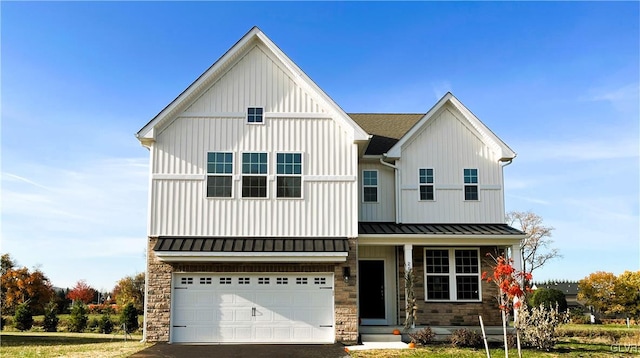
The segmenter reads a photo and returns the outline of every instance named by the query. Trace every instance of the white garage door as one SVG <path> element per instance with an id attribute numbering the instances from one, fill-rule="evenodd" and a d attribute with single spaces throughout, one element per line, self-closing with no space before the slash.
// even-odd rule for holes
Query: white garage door
<path id="1" fill-rule="evenodd" d="M 333 275 L 321 273 L 309 274 L 203 274 L 184 274 L 180 273 L 173 276 L 171 332 L 171 342 L 181 343 L 331 343 L 335 342 L 334 315 Z"/>

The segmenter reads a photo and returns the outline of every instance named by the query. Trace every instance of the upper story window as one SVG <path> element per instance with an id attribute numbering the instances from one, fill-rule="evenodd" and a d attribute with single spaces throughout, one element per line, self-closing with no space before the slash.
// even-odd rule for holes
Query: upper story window
<path id="1" fill-rule="evenodd" d="M 253 197 L 262 198 L 267 197 L 267 170 L 268 166 L 267 157 L 267 153 L 242 153 L 242 197 Z"/>
<path id="2" fill-rule="evenodd" d="M 420 200 L 427 200 L 431 201 L 434 200 L 434 170 L 431 168 L 422 169 L 422 167 L 419 171 L 420 195 Z"/>
<path id="3" fill-rule="evenodd" d="M 249 107 L 247 113 L 247 123 L 264 123 L 263 108 L 259 107 Z"/>
<path id="4" fill-rule="evenodd" d="M 469 301 L 480 301 L 480 270 L 479 251 L 476 249 L 425 249 L 425 294 L 426 300 Z"/>
<path id="5" fill-rule="evenodd" d="M 378 202 L 378 170 L 363 170 L 363 202 Z"/>
<path id="6" fill-rule="evenodd" d="M 475 201 L 479 200 L 478 187 L 478 169 L 464 169 L 464 196 L 465 200 Z"/>
<path id="7" fill-rule="evenodd" d="M 276 194 L 278 198 L 301 198 L 301 193 L 302 157 L 301 153 L 277 153 L 277 176 L 276 183 L 277 187 Z"/>
<path id="8" fill-rule="evenodd" d="M 233 154 L 226 152 L 209 152 L 207 155 L 207 197 L 232 197 L 232 184 L 233 162 Z"/>

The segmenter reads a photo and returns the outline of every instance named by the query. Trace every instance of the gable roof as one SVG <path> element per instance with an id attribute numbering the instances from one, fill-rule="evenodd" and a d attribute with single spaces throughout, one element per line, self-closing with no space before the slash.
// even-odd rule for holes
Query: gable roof
<path id="1" fill-rule="evenodd" d="M 367 141 L 370 136 L 361 128 L 319 87 L 257 27 L 255 26 L 248 32 L 211 66 L 159 113 L 141 129 L 137 132 L 136 136 L 144 146 L 154 140 L 154 128 L 165 121 L 175 117 L 180 111 L 184 109 L 215 83 L 217 79 L 221 77 L 251 45 L 258 42 L 265 46 L 284 66 L 296 83 L 318 97 L 319 101 L 326 107 L 330 116 L 339 122 L 348 131 L 353 135 L 354 141 Z"/>
<path id="2" fill-rule="evenodd" d="M 447 104 L 449 104 L 459 111 L 468 122 L 479 134 L 484 142 L 498 153 L 501 161 L 509 161 L 516 157 L 516 153 L 510 148 L 485 125 L 450 92 L 448 92 L 416 123 L 412 127 L 409 131 L 402 136 L 402 138 L 389 149 L 386 156 L 390 158 L 400 158 L 401 154 L 402 146 L 409 141 L 420 132 L 423 127 L 429 123 L 429 122 L 440 109 Z"/>
<path id="3" fill-rule="evenodd" d="M 372 137 L 365 151 L 365 155 L 380 155 L 385 153 L 425 115 L 423 114 L 385 113 L 349 113 L 349 115 L 355 122 L 372 136 Z"/>

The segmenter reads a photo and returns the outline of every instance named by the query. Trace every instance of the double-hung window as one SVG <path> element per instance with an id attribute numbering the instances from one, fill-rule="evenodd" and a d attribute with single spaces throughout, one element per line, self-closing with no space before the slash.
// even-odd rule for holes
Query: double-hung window
<path id="1" fill-rule="evenodd" d="M 425 296 L 427 301 L 431 300 L 438 301 L 480 301 L 480 268 L 479 253 L 478 249 L 425 249 Z"/>
<path id="2" fill-rule="evenodd" d="M 276 194 L 278 198 L 301 198 L 302 161 L 302 157 L 301 153 L 276 153 L 277 160 L 276 167 L 277 165 Z"/>
<path id="3" fill-rule="evenodd" d="M 419 169 L 420 196 L 420 200 L 426 201 L 430 201 L 434 200 L 434 172 L 432 168 L 424 168 Z"/>
<path id="4" fill-rule="evenodd" d="M 464 169 L 464 200 L 475 201 L 479 200 L 478 187 L 478 169 Z"/>
<path id="5" fill-rule="evenodd" d="M 232 197 L 232 184 L 233 162 L 233 154 L 226 152 L 209 152 L 207 155 L 207 197 Z"/>
<path id="6" fill-rule="evenodd" d="M 267 153 L 242 153 L 242 197 L 249 197 L 263 198 L 267 197 L 267 176 L 268 170 Z"/>
<path id="7" fill-rule="evenodd" d="M 378 202 L 378 170 L 363 170 L 363 202 Z"/>

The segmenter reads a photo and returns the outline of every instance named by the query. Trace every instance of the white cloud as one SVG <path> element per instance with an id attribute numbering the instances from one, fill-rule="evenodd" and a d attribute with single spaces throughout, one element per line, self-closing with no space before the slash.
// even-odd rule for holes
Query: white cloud
<path id="1" fill-rule="evenodd" d="M 600 139 L 595 136 L 592 138 L 585 138 L 578 140 L 547 140 L 523 141 L 518 144 L 519 150 L 519 160 L 528 162 L 531 161 L 561 161 L 565 162 L 574 161 L 605 160 L 609 159 L 636 158 L 640 157 L 638 137 L 630 137 L 628 133 L 624 137 Z"/>
<path id="2" fill-rule="evenodd" d="M 639 102 L 640 100 L 640 87 L 638 83 L 633 83 L 614 88 L 602 88 L 591 90 L 589 94 L 583 98 L 587 101 L 605 101 L 610 103 L 614 109 L 622 113 L 628 113 L 633 115 L 637 118 Z"/>
<path id="3" fill-rule="evenodd" d="M 2 250 L 9 253 L 22 265 L 30 267 L 41 264 L 44 272 L 49 275 L 55 285 L 67 285 L 74 283 L 69 280 L 84 278 L 98 286 L 112 287 L 112 280 L 134 273 L 144 267 L 144 253 L 146 242 L 146 221 L 148 181 L 147 158 L 116 158 L 94 159 L 89 161 L 68 163 L 73 169 L 60 168 L 44 164 L 22 164 L 12 167 L 2 174 Z M 83 269 L 89 265 L 98 273 L 93 277 L 83 276 Z M 111 259 L 121 263 L 116 267 L 105 259 Z M 101 268 L 105 274 L 99 274 Z"/>

